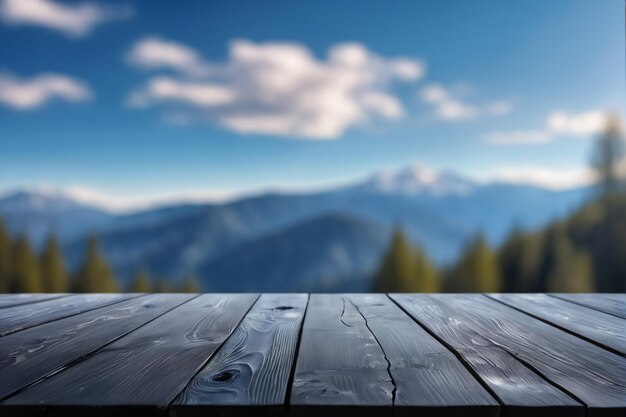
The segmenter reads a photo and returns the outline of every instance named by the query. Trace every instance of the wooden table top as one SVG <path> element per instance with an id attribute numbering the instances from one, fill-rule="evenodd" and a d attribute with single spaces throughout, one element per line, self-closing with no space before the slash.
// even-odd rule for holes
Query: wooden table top
<path id="1" fill-rule="evenodd" d="M 238 415 L 385 416 L 389 415 L 444 416 L 626 416 L 626 294 L 235 294 L 28 294 L 0 296 L 0 415 L 94 415 L 225 416 Z"/>

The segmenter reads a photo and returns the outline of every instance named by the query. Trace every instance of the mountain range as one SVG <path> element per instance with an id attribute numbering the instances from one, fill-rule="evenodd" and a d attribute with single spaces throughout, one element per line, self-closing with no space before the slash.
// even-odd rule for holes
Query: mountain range
<path id="1" fill-rule="evenodd" d="M 84 253 L 86 237 L 93 232 L 99 234 L 104 252 L 123 283 L 127 283 L 134 272 L 143 268 L 155 276 L 178 280 L 190 273 L 196 273 L 206 291 L 366 291 L 393 229 L 399 226 L 440 265 L 454 261 L 468 240 L 480 230 L 492 244 L 499 244 L 514 226 L 526 229 L 538 228 L 557 218 L 564 216 L 582 204 L 590 193 L 587 188 L 555 190 L 529 185 L 506 183 L 480 183 L 451 172 L 434 170 L 421 166 L 411 166 L 399 171 L 380 173 L 354 184 L 314 193 L 270 193 L 219 204 L 176 204 L 121 214 L 79 202 L 61 191 L 18 190 L 0 197 L 0 214 L 12 234 L 25 234 L 39 247 L 49 233 L 55 232 L 63 243 L 68 263 L 74 269 L 80 262 Z"/>

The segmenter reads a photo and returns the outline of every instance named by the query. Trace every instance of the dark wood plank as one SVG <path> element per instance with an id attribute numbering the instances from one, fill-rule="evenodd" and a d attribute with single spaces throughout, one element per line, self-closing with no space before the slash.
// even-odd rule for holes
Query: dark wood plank
<path id="1" fill-rule="evenodd" d="M 626 294 L 562 294 L 550 294 L 551 296 L 601 311 L 605 313 L 614 315 L 622 318 L 626 318 Z"/>
<path id="2" fill-rule="evenodd" d="M 374 294 L 347 295 L 349 301 L 365 319 L 368 327 L 374 334 L 389 362 L 391 375 L 396 388 L 394 402 L 395 407 L 420 407 L 422 413 L 431 408 L 448 415 L 455 411 L 459 415 L 499 415 L 499 404 L 448 349 L 430 335 L 384 294 Z"/>
<path id="3" fill-rule="evenodd" d="M 0 338 L 0 366 L 2 377 L 0 381 L 0 398 L 3 398 L 31 384 L 60 370 L 80 358 L 96 350 L 192 298 L 193 295 L 156 295 L 141 297 L 100 309 L 84 313 L 35 327 Z"/>
<path id="4" fill-rule="evenodd" d="M 169 405 L 232 332 L 258 297 L 254 294 L 206 294 L 192 300 L 172 310 L 102 349 L 96 354 L 8 399 L 6 405 L 65 405 L 91 407 L 114 406 L 154 406 L 161 407 Z"/>
<path id="5" fill-rule="evenodd" d="M 575 304 L 544 294 L 489 294 L 489 296 L 505 304 L 518 309 L 528 314 L 546 321 L 552 324 L 602 346 L 619 354 L 626 355 L 626 320 L 592 309 Z"/>
<path id="6" fill-rule="evenodd" d="M 69 294 L 0 294 L 0 308 L 4 308 L 16 306 L 26 304 L 39 302 L 67 296 Z"/>
<path id="7" fill-rule="evenodd" d="M 5 336 L 14 332 L 69 316 L 92 310 L 139 296 L 139 294 L 134 295 L 128 294 L 87 294 L 83 295 L 76 295 L 39 302 L 32 304 L 25 304 L 9 308 L 0 309 L 0 336 Z"/>
<path id="8" fill-rule="evenodd" d="M 501 355 L 497 362 L 500 373 L 488 362 L 485 380 L 506 404 L 510 402 L 539 406 L 575 405 L 558 391 L 545 384 L 531 371 L 519 366 L 514 357 L 531 367 L 544 378 L 577 398 L 588 406 L 587 415 L 622 415 L 626 406 L 626 358 L 622 357 L 481 295 L 426 295 L 404 296 L 393 296 L 419 320 L 433 331 L 455 344 L 459 352 L 468 359 L 481 375 L 485 368 L 485 362 L 492 359 L 491 352 L 500 351 Z M 481 354 L 474 360 L 477 351 Z"/>
<path id="9" fill-rule="evenodd" d="M 501 401 L 507 414 L 521 414 L 528 408 L 539 409 L 543 407 L 550 407 L 550 413 L 570 413 L 584 415 L 584 409 L 580 404 L 550 384 L 522 363 L 518 361 L 508 352 L 482 335 L 484 329 L 480 325 L 482 314 L 478 309 L 469 316 L 455 309 L 454 295 L 448 295 L 432 297 L 427 295 L 409 295 L 391 294 L 392 299 L 396 300 L 411 315 L 434 334 L 456 351 Z"/>
<path id="10" fill-rule="evenodd" d="M 373 335 L 366 326 L 365 320 L 346 296 L 311 294 L 302 333 L 290 401 L 292 406 L 374 406 L 390 408 L 392 406 L 394 386 L 388 370 L 389 365 L 381 348 Z"/>
<path id="11" fill-rule="evenodd" d="M 284 404 L 301 325 L 308 298 L 305 294 L 267 294 L 261 296 L 239 326 L 202 371 L 197 374 L 174 403 L 178 405 L 226 405 L 249 406 L 255 405 L 272 406 Z"/>

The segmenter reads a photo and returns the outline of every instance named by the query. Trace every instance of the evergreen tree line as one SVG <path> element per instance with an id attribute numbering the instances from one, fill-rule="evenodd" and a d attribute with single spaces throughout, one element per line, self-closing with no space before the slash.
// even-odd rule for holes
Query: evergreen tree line
<path id="1" fill-rule="evenodd" d="M 62 293 L 66 292 L 85 293 L 101 293 L 120 292 L 122 289 L 107 261 L 100 250 L 97 235 L 89 236 L 83 261 L 78 269 L 72 274 L 67 270 L 59 241 L 54 234 L 50 235 L 39 254 L 33 249 L 27 238 L 23 235 L 15 239 L 11 238 L 4 224 L 0 218 L 0 293 Z M 144 271 L 139 271 L 133 278 L 127 289 L 130 292 L 199 292 L 198 280 L 193 276 L 188 276 L 177 286 L 173 286 L 165 279 L 154 280 Z"/>
<path id="2" fill-rule="evenodd" d="M 397 231 L 376 275 L 374 291 L 379 292 L 601 292 L 626 292 L 626 192 L 620 192 L 599 199 L 587 205 L 566 220 L 553 223 L 542 231 L 524 232 L 518 229 L 513 230 L 499 248 L 492 248 L 481 234 L 476 236 L 465 248 L 460 257 L 453 265 L 438 270 L 420 247 L 411 244 L 401 230 Z"/>
<path id="3" fill-rule="evenodd" d="M 604 133 L 598 138 L 591 163 L 598 179 L 597 198 L 566 219 L 552 224 L 540 231 L 524 232 L 518 229 L 513 230 L 498 249 L 491 248 L 485 238 L 479 234 L 466 246 L 459 259 L 452 266 L 437 269 L 422 249 L 411 244 L 400 229 L 395 232 L 388 250 L 384 256 L 375 278 L 374 291 L 379 292 L 619 292 L 626 292 L 626 192 L 622 170 L 626 165 L 624 154 L 624 138 L 618 118 L 611 118 Z"/>

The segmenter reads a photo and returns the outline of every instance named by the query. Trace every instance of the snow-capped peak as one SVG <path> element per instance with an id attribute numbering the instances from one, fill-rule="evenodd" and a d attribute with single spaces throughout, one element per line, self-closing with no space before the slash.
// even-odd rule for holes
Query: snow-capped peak
<path id="1" fill-rule="evenodd" d="M 376 174 L 368 181 L 367 186 L 376 190 L 391 193 L 400 193 L 410 195 L 415 195 L 423 193 L 427 193 L 439 196 L 451 194 L 460 195 L 465 195 L 471 193 L 477 186 L 473 181 L 452 172 L 446 171 L 440 171 L 421 165 L 411 165 L 401 170 L 393 172 L 383 172 Z"/>
<path id="2" fill-rule="evenodd" d="M 38 186 L 12 191 L 0 196 L 0 207 L 4 210 L 19 210 L 23 211 L 34 210 L 41 210 L 45 211 L 58 210 L 65 210 L 75 208 L 81 206 L 71 196 L 59 189 L 50 187 Z"/>

